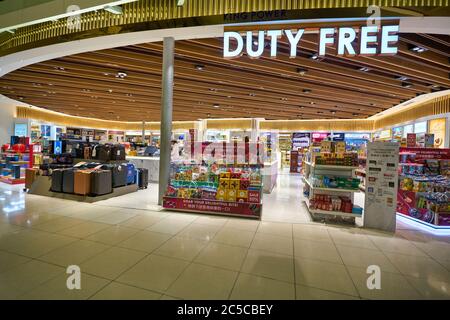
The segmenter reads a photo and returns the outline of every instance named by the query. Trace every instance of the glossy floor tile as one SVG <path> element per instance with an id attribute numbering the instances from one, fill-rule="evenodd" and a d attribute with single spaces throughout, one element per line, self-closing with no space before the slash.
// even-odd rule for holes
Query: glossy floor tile
<path id="1" fill-rule="evenodd" d="M 262 220 L 163 211 L 157 204 L 157 186 L 153 184 L 146 190 L 90 204 L 25 194 L 20 187 L 0 184 L 0 299 L 249 299 L 254 300 L 277 299 L 450 299 L 450 236 L 438 236 L 401 222 L 397 222 L 397 232 L 392 234 L 364 228 L 313 222 L 302 201 L 300 176 L 280 173 L 278 184 L 270 195 L 265 193 Z M 66 271 L 70 265 L 80 266 L 82 290 L 68 290 L 66 283 L 69 276 Z M 369 266 L 380 268 L 381 289 L 369 289 L 370 274 L 366 271 Z M 357 194 L 357 201 L 363 198 Z"/>

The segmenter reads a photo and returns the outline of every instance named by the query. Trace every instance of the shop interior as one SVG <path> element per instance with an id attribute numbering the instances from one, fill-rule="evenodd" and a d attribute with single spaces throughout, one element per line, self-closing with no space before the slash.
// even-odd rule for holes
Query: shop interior
<path id="1" fill-rule="evenodd" d="M 277 60 L 264 55 L 255 60 L 243 55 L 236 59 L 222 58 L 223 38 L 214 38 L 177 41 L 175 46 L 173 114 L 170 173 L 162 203 L 157 203 L 161 172 L 161 75 L 163 43 L 154 42 L 70 55 L 29 65 L 0 77 L 0 94 L 30 107 L 17 106 L 12 135 L 1 141 L 0 180 L 1 188 L 18 190 L 39 199 L 50 198 L 77 204 L 121 208 L 125 210 L 152 210 L 174 216 L 214 219 L 218 216 L 237 223 L 301 223 L 349 227 L 354 231 L 377 226 L 368 216 L 374 216 L 376 197 L 383 197 L 385 211 L 394 211 L 393 223 L 382 230 L 393 232 L 397 229 L 422 228 L 433 234 L 450 234 L 450 90 L 448 52 L 442 52 L 443 43 L 450 44 L 447 36 L 399 34 L 399 54 L 388 56 L 338 56 L 335 48 L 329 45 L 326 56 L 317 55 L 317 36 L 309 32 L 303 36 L 295 59 L 290 59 L 290 45 L 285 37 L 279 38 Z M 220 160 L 195 160 L 191 151 L 198 147 L 201 151 L 213 145 L 233 154 L 244 154 L 244 161 L 227 163 Z M 383 154 L 383 145 L 375 142 L 382 142 L 395 151 L 381 170 L 383 178 L 369 169 L 376 161 L 375 155 Z M 269 38 L 262 42 L 252 41 L 253 50 L 270 51 Z M 248 150 L 257 150 L 257 163 L 250 163 Z M 24 209 L 12 202 L 2 209 L 13 211 Z M 386 187 L 375 181 L 385 180 Z"/>

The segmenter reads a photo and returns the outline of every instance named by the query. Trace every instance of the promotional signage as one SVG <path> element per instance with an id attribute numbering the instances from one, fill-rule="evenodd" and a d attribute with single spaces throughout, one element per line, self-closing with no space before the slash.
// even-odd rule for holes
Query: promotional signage
<path id="1" fill-rule="evenodd" d="M 331 133 L 316 132 L 314 133 L 312 133 L 312 141 L 315 142 L 320 142 L 326 139 L 330 134 Z"/>
<path id="2" fill-rule="evenodd" d="M 358 139 L 366 140 L 370 140 L 370 133 L 346 133 L 345 136 L 345 140 Z"/>
<path id="3" fill-rule="evenodd" d="M 407 147 L 412 148 L 412 147 L 416 147 L 416 144 L 417 138 L 415 133 L 408 133 L 407 136 Z"/>
<path id="4" fill-rule="evenodd" d="M 434 134 L 425 134 L 424 141 L 425 139 L 424 144 L 425 142 L 425 148 L 433 148 L 434 146 Z"/>
<path id="5" fill-rule="evenodd" d="M 396 209 L 397 205 L 399 144 L 392 142 L 384 142 L 378 141 L 368 143 L 367 163 L 365 184 L 366 188 L 364 222 L 364 227 L 372 228 L 387 231 L 394 232 L 396 227 Z"/>
<path id="6" fill-rule="evenodd" d="M 292 142 L 292 149 L 295 150 L 298 148 L 304 148 L 309 147 L 311 140 L 311 133 L 300 133 L 296 132 L 298 133 L 293 133 Z"/>
<path id="7" fill-rule="evenodd" d="M 332 141 L 344 141 L 345 139 L 345 133 L 331 133 L 333 134 L 329 134 L 329 136 L 328 136 L 331 140 Z"/>
<path id="8" fill-rule="evenodd" d="M 379 28 L 375 25 L 373 26 L 362 26 L 359 30 L 349 27 L 340 27 L 320 28 L 318 36 L 318 46 L 317 51 L 319 56 L 325 56 L 327 46 L 335 46 L 337 50 L 337 55 L 348 55 L 352 56 L 359 55 L 392 55 L 397 54 L 398 48 L 397 48 L 399 25 L 389 25 Z M 267 45 L 270 49 L 270 57 L 276 58 L 278 49 L 278 38 L 284 36 L 287 38 L 290 48 L 290 58 L 296 58 L 301 39 L 305 32 L 305 29 L 292 30 L 288 29 L 286 30 L 271 30 L 247 31 L 244 36 L 238 32 L 230 31 L 224 32 L 223 57 L 228 58 L 239 57 L 243 52 L 245 46 L 245 51 L 250 58 L 259 58 L 264 52 L 266 45 L 266 38 L 270 39 Z M 253 34 L 257 34 L 256 39 Z M 232 49 L 232 39 L 234 45 Z"/>
<path id="9" fill-rule="evenodd" d="M 433 119 L 429 121 L 429 133 L 435 134 L 434 135 L 434 147 L 438 148 L 442 148 L 445 144 L 446 136 L 446 119 L 444 118 L 440 118 L 438 119 Z"/>
<path id="10" fill-rule="evenodd" d="M 435 148 L 400 148 L 400 152 L 403 153 L 414 153 L 415 155 L 415 161 L 419 163 L 423 162 L 423 160 L 430 159 L 450 159 L 450 149 L 448 148 L 443 148 L 439 149 Z"/>

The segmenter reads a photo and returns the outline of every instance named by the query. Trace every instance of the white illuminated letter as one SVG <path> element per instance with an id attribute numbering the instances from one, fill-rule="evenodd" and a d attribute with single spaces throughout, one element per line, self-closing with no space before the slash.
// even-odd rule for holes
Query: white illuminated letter
<path id="1" fill-rule="evenodd" d="M 258 31 L 257 50 L 253 52 L 253 35 L 251 31 L 248 31 L 246 37 L 246 50 L 249 57 L 256 58 L 260 56 L 261 56 L 264 51 L 264 31 Z"/>
<path id="2" fill-rule="evenodd" d="M 334 28 L 324 28 L 320 29 L 319 51 L 318 56 L 323 56 L 325 55 L 326 47 L 327 44 L 333 44 L 334 42 L 334 37 L 330 38 L 329 36 L 332 35 L 334 36 L 335 30 Z"/>
<path id="3" fill-rule="evenodd" d="M 339 29 L 338 48 L 338 55 L 344 55 L 346 50 L 347 51 L 349 55 L 355 55 L 355 51 L 351 43 L 355 40 L 356 36 L 356 31 L 352 28 L 344 27 Z"/>
<path id="4" fill-rule="evenodd" d="M 393 42 L 398 42 L 398 36 L 399 26 L 397 25 L 394 25 L 390 26 L 383 26 L 382 29 L 381 50 L 380 54 L 396 54 L 398 50 L 398 46 L 392 47 L 388 45 Z"/>
<path id="5" fill-rule="evenodd" d="M 365 26 L 361 27 L 361 32 L 360 38 L 361 36 L 360 49 L 360 54 L 376 54 L 377 51 L 375 47 L 368 47 L 369 42 L 370 43 L 376 43 L 377 41 L 377 36 L 375 35 L 370 36 L 367 34 L 372 33 L 376 33 L 378 30 L 377 26 Z"/>
<path id="6" fill-rule="evenodd" d="M 268 37 L 272 38 L 271 39 L 271 45 L 270 56 L 272 57 L 276 57 L 277 53 L 277 41 L 279 36 L 281 36 L 282 32 L 281 30 L 268 30 L 267 33 Z"/>
<path id="7" fill-rule="evenodd" d="M 243 40 L 241 35 L 237 32 L 224 32 L 224 38 L 223 57 L 226 58 L 239 56 L 243 49 Z M 237 42 L 237 47 L 234 51 L 230 51 L 230 38 L 234 38 Z"/>
<path id="8" fill-rule="evenodd" d="M 298 29 L 298 30 L 295 36 L 293 35 L 292 30 L 284 30 L 284 32 L 290 44 L 290 58 L 292 58 L 296 57 L 297 51 L 297 45 L 301 38 L 304 33 L 304 29 Z"/>

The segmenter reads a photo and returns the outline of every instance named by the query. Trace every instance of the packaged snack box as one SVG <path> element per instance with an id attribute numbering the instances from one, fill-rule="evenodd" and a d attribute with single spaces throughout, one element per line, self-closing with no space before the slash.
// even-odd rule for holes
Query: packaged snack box
<path id="1" fill-rule="evenodd" d="M 216 200 L 225 201 L 226 201 L 227 189 L 225 189 L 219 188 L 217 191 L 216 196 Z"/>
<path id="2" fill-rule="evenodd" d="M 230 188 L 230 179 L 225 178 L 221 178 L 219 181 L 219 187 L 223 189 L 227 189 Z"/>
<path id="3" fill-rule="evenodd" d="M 239 190 L 240 188 L 240 179 L 230 179 L 229 183 L 229 187 L 230 189 Z"/>
<path id="4" fill-rule="evenodd" d="M 240 189 L 243 190 L 247 190 L 249 188 L 250 184 L 250 180 L 248 179 L 242 179 L 241 177 L 240 182 Z"/>
<path id="5" fill-rule="evenodd" d="M 231 175 L 231 173 L 229 172 L 220 172 L 220 179 L 230 179 Z"/>
<path id="6" fill-rule="evenodd" d="M 231 202 L 235 202 L 236 201 L 237 191 L 233 189 L 228 189 L 227 192 L 226 200 Z"/>

